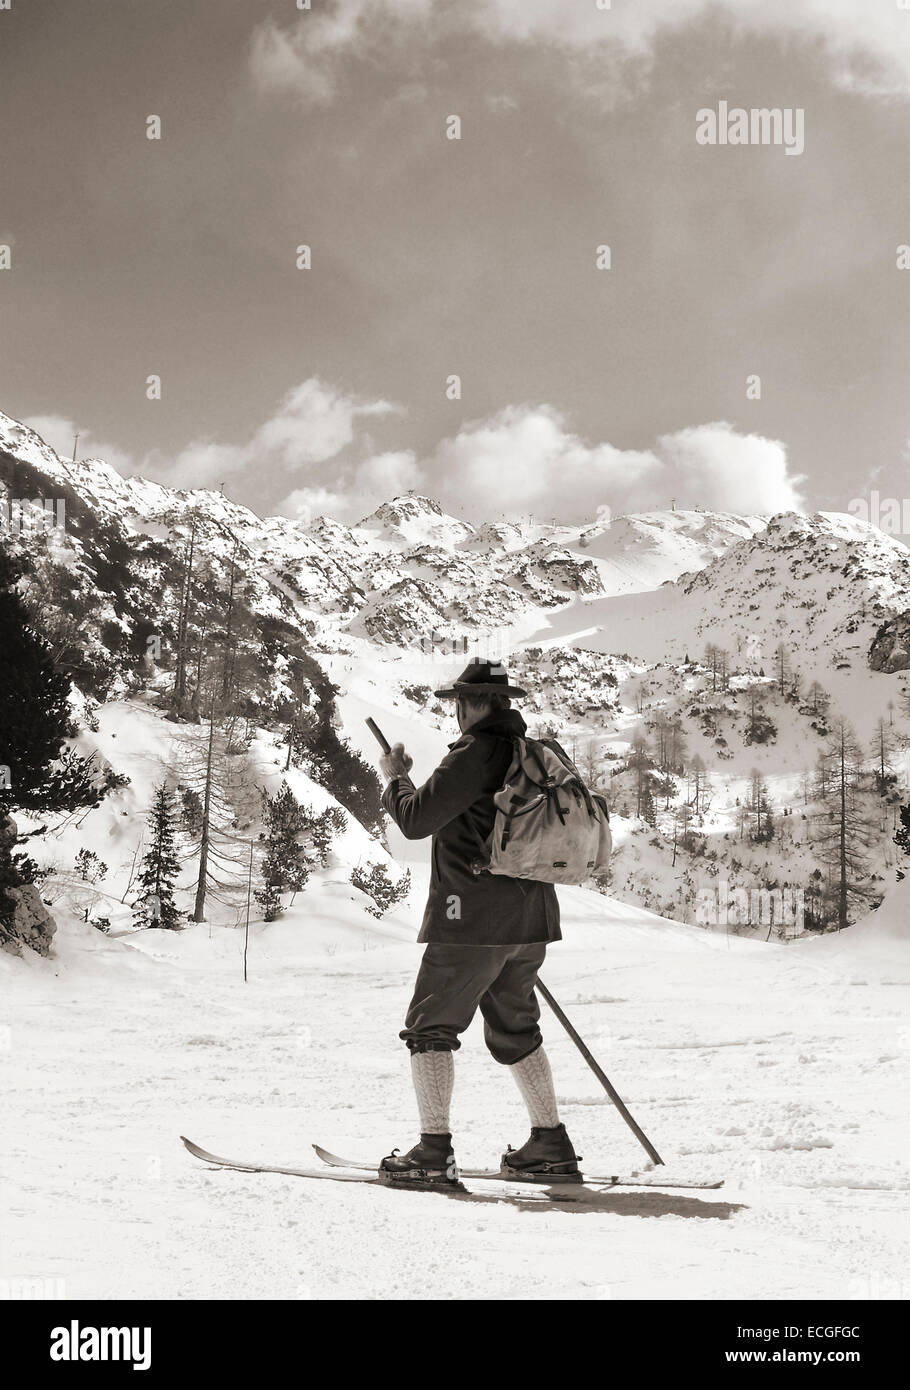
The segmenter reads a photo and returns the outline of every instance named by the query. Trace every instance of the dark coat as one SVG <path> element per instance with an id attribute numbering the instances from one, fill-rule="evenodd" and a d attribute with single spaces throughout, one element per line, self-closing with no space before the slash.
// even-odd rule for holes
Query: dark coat
<path id="1" fill-rule="evenodd" d="M 492 830 L 495 812 L 492 794 L 502 786 L 512 758 L 511 736 L 525 734 L 526 724 L 517 712 L 511 709 L 492 713 L 474 725 L 458 739 L 428 781 L 417 790 L 407 775 L 390 780 L 381 802 L 407 839 L 419 839 L 432 835 L 432 866 L 428 899 L 418 941 L 497 946 L 561 940 L 558 902 L 553 884 L 473 872 L 470 865 L 481 855 L 481 845 Z"/>

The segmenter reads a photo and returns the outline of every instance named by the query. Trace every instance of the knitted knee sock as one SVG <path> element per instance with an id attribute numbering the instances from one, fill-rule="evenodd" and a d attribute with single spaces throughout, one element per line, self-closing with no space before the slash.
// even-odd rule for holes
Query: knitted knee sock
<path id="1" fill-rule="evenodd" d="M 509 1067 L 514 1076 L 528 1110 L 532 1127 L 553 1128 L 560 1124 L 551 1070 L 544 1048 L 540 1046 L 532 1053 Z"/>
<path id="2" fill-rule="evenodd" d="M 412 1077 L 417 1099 L 421 1133 L 434 1134 L 447 1134 L 451 1133 L 449 1112 L 454 1080 L 454 1065 L 452 1051 L 412 1051 L 411 1056 Z"/>

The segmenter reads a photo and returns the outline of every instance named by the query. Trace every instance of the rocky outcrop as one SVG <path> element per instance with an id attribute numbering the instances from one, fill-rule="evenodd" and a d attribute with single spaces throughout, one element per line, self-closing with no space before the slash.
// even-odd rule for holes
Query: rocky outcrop
<path id="1" fill-rule="evenodd" d="M 877 631 L 869 650 L 869 664 L 872 670 L 887 673 L 892 673 L 910 668 L 910 609 L 908 611 L 885 622 Z"/>
<path id="2" fill-rule="evenodd" d="M 12 885 L 0 882 L 0 947 L 13 955 L 21 955 L 23 945 L 43 956 L 49 955 L 56 926 L 48 912 L 34 883 Z M 12 867 L 12 853 L 17 837 L 17 827 L 11 816 L 0 822 L 0 879 L 6 879 Z"/>

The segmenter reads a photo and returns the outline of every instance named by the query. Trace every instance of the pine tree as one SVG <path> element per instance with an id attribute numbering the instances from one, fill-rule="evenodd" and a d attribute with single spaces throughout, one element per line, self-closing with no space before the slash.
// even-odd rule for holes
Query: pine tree
<path id="1" fill-rule="evenodd" d="M 180 867 L 175 842 L 177 813 L 173 798 L 164 781 L 156 790 L 148 820 L 149 846 L 143 859 L 137 879 L 139 895 L 134 906 L 134 920 L 138 926 L 152 926 L 172 930 L 180 929 L 180 915 L 173 896 L 175 879 Z"/>
<path id="2" fill-rule="evenodd" d="M 82 900 L 83 921 L 88 923 L 90 913 L 94 907 L 99 895 L 93 887 L 104 879 L 108 871 L 108 865 L 94 852 L 84 847 L 76 853 L 74 867 L 79 876 L 81 882 L 91 885 L 86 899 Z"/>
<path id="3" fill-rule="evenodd" d="M 0 766 L 5 770 L 0 782 L 0 821 L 13 807 L 41 811 L 69 810 L 101 803 L 105 788 L 95 785 L 93 761 L 70 756 L 61 763 L 64 740 L 74 735 L 68 702 L 70 683 L 68 676 L 54 667 L 48 645 L 30 623 L 16 585 L 24 567 L 0 549 Z"/>
<path id="4" fill-rule="evenodd" d="M 814 794 L 816 799 L 826 804 L 832 794 L 834 785 L 833 772 L 825 753 L 821 752 L 817 758 L 815 772 Z"/>
<path id="5" fill-rule="evenodd" d="M 822 860 L 834 873 L 833 893 L 838 929 L 848 926 L 850 905 L 855 899 L 865 900 L 869 894 L 867 883 L 869 868 L 867 852 L 872 846 L 873 838 L 868 820 L 863 814 L 854 794 L 862 774 L 862 753 L 852 729 L 844 719 L 838 719 L 825 755 L 832 776 L 834 808 L 825 824 L 818 842 Z"/>
<path id="6" fill-rule="evenodd" d="M 748 746 L 754 743 L 764 743 L 775 740 L 777 728 L 763 710 L 761 703 L 761 698 L 764 692 L 764 684 L 760 682 L 751 682 L 747 691 L 749 706 L 746 730 L 744 734 L 744 743 Z"/>
<path id="7" fill-rule="evenodd" d="M 750 775 L 750 807 L 754 819 L 751 839 L 758 843 L 768 843 L 773 837 L 773 818 L 769 801 L 767 786 L 758 769 L 753 769 Z"/>
<path id="8" fill-rule="evenodd" d="M 647 737 L 643 729 L 637 728 L 632 737 L 630 751 L 627 760 L 627 767 L 635 771 L 636 775 L 636 816 L 641 817 L 643 810 L 643 795 L 648 783 L 648 769 L 652 766 L 652 762 Z"/>
<path id="9" fill-rule="evenodd" d="M 174 684 L 172 694 L 172 706 L 179 715 L 183 713 L 186 700 L 187 684 L 188 637 L 193 601 L 193 572 L 195 548 L 198 525 L 198 513 L 193 510 L 190 532 L 186 543 L 176 635 L 176 658 Z"/>
<path id="10" fill-rule="evenodd" d="M 108 870 L 107 864 L 94 852 L 83 847 L 76 854 L 74 866 L 82 881 L 94 884 L 104 879 Z"/>
<path id="11" fill-rule="evenodd" d="M 729 652 L 721 647 L 718 651 L 719 670 L 722 690 L 727 691 L 729 687 L 730 670 L 729 665 Z"/>
<path id="12" fill-rule="evenodd" d="M 284 780 L 275 796 L 263 795 L 263 819 L 267 830 L 263 836 L 265 851 L 262 866 L 262 887 L 254 895 L 264 910 L 265 920 L 274 921 L 283 911 L 281 896 L 284 892 L 296 893 L 303 890 L 314 867 L 327 867 L 332 838 L 344 829 L 345 821 L 344 813 L 338 807 L 327 807 L 320 815 L 298 802 Z"/>
<path id="13" fill-rule="evenodd" d="M 830 705 L 830 696 L 817 680 L 813 680 L 806 692 L 804 710 L 811 714 L 813 722 L 819 733 L 823 734 L 827 733 L 827 716 Z"/>
<path id="14" fill-rule="evenodd" d="M 677 775 L 683 775 L 687 753 L 686 740 L 680 716 L 677 714 L 672 720 L 669 733 L 668 752 L 668 772 Z"/>
<path id="15" fill-rule="evenodd" d="M 901 806 L 900 811 L 901 828 L 897 831 L 893 837 L 894 844 L 910 857 L 910 804 Z M 905 871 L 898 867 L 897 876 L 899 881 L 905 877 Z"/>
<path id="16" fill-rule="evenodd" d="M 220 692 L 222 704 L 226 705 L 232 696 L 237 652 L 237 637 L 234 625 L 236 605 L 237 555 L 239 543 L 236 537 L 230 563 L 229 587 L 225 612 L 221 688 Z"/>
<path id="17" fill-rule="evenodd" d="M 875 761 L 877 786 L 879 796 L 884 797 L 889 783 L 893 780 L 893 774 L 891 760 L 893 749 L 893 735 L 888 723 L 884 718 L 880 718 L 877 722 L 871 749 L 872 755 Z"/>
<path id="18" fill-rule="evenodd" d="M 227 907 L 237 908 L 245 886 L 248 855 L 248 838 L 237 832 L 257 816 L 258 791 L 254 786 L 249 760 L 243 752 L 232 754 L 221 720 L 214 689 L 220 684 L 220 670 L 214 661 L 204 673 L 206 722 L 182 741 L 178 770 L 183 804 L 182 826 L 198 859 L 192 921 L 205 921 L 209 895 Z"/>
<path id="19" fill-rule="evenodd" d="M 346 740 L 340 740 L 334 724 L 336 687 L 318 664 L 301 645 L 295 651 L 288 667 L 290 694 L 278 708 L 278 717 L 285 726 L 288 749 L 285 759 L 286 767 L 303 763 L 309 775 L 327 789 L 339 804 L 371 832 L 380 832 L 383 823 L 382 788 L 374 769 Z M 288 722 L 293 722 L 293 729 L 287 729 Z"/>
<path id="20" fill-rule="evenodd" d="M 670 730 L 671 726 L 669 717 L 663 710 L 657 710 L 651 725 L 655 741 L 655 762 L 662 776 L 666 776 L 670 770 L 669 759 Z"/>
<path id="21" fill-rule="evenodd" d="M 695 754 L 690 763 L 690 772 L 692 780 L 694 795 L 694 811 L 696 816 L 702 814 L 706 807 L 709 784 L 705 761 L 699 754 Z"/>
<path id="22" fill-rule="evenodd" d="M 213 691 L 210 702 L 204 787 L 202 799 L 202 816 L 200 828 L 200 852 L 196 894 L 193 915 L 193 921 L 200 923 L 205 920 L 205 905 L 208 886 L 208 860 L 211 836 L 211 813 L 213 790 L 214 749 L 215 741 L 215 700 Z"/>
<path id="23" fill-rule="evenodd" d="M 328 867 L 330 850 L 333 839 L 344 831 L 346 824 L 345 813 L 338 807 L 328 807 L 319 816 L 311 816 L 308 828 L 314 851 L 322 868 Z"/>
<path id="24" fill-rule="evenodd" d="M 306 667 L 302 662 L 296 660 L 291 662 L 289 673 L 292 688 L 290 699 L 283 712 L 287 722 L 285 772 L 293 765 L 298 766 L 318 728 L 318 717 L 312 705 L 313 691 Z"/>
<path id="25" fill-rule="evenodd" d="M 389 907 L 405 899 L 410 891 L 411 879 L 410 870 L 405 871 L 397 883 L 393 883 L 385 864 L 376 863 L 369 865 L 369 873 L 359 864 L 352 871 L 350 879 L 352 884 L 372 898 L 374 906 L 366 910 L 379 919 Z"/>
<path id="26" fill-rule="evenodd" d="M 9 814 L 16 808 L 41 812 L 71 811 L 99 804 L 112 781 L 99 779 L 94 759 L 84 759 L 63 745 L 75 732 L 68 705 L 70 677 L 54 665 L 51 649 L 33 625 L 16 586 L 26 566 L 0 548 L 0 776 L 0 939 L 10 939 L 17 900 L 6 892 L 33 881 L 35 865 L 15 849 L 15 827 Z"/>
<path id="27" fill-rule="evenodd" d="M 600 785 L 601 775 L 599 750 L 596 740 L 590 738 L 585 745 L 582 754 L 582 768 L 585 781 L 588 786 L 593 789 Z"/>

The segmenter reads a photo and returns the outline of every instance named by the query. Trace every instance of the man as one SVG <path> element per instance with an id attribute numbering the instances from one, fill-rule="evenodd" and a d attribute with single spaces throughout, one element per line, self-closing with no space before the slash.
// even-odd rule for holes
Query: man
<path id="1" fill-rule="evenodd" d="M 514 739 L 526 733 L 526 724 L 510 702 L 526 693 L 511 685 L 503 666 L 474 660 L 450 687 L 435 692 L 438 698 L 453 699 L 461 736 L 426 783 L 417 789 L 408 775 L 413 761 L 397 743 L 379 764 L 389 780 L 382 804 L 408 840 L 433 836 L 429 895 L 418 940 L 427 943 L 401 1037 L 408 1046 L 420 1120 L 421 1139 L 407 1154 L 387 1156 L 381 1166 L 391 1179 L 428 1183 L 457 1182 L 449 1114 L 454 1077 L 453 1054 L 479 1006 L 484 1019 L 485 1041 L 495 1060 L 509 1067 L 529 1111 L 532 1135 L 522 1148 L 506 1153 L 503 1163 L 518 1174 L 548 1173 L 568 1178 L 578 1174 L 577 1156 L 558 1115 L 550 1066 L 542 1044 L 535 984 L 549 942 L 560 940 L 559 908 L 553 884 L 489 874 L 481 869 L 483 851 L 495 818 L 493 795 L 503 785 L 512 757 Z"/>

